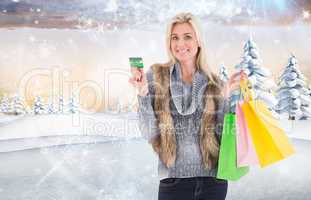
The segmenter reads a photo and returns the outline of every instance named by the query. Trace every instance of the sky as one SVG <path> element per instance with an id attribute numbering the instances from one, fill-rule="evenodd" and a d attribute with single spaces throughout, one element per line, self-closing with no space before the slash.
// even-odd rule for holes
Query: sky
<path id="1" fill-rule="evenodd" d="M 137 27 L 146 25 L 152 23 L 164 22 L 176 13 L 183 11 L 192 11 L 202 18 L 218 23 L 235 24 L 287 24 L 302 20 L 306 23 L 310 23 L 310 19 L 304 18 L 304 12 L 310 13 L 311 7 L 311 0 L 212 0 L 199 0 L 191 3 L 185 0 L 174 1 L 160 0 L 153 1 L 143 0 L 90 0 L 86 1 L 80 0 L 65 1 L 61 0 L 48 1 L 42 0 L 2 0 L 0 3 L 1 18 L 0 19 L 0 27 L 26 27 L 49 28 L 70 28 L 74 29 L 83 26 L 89 26 L 93 27 L 99 24 L 103 25 L 106 29 L 116 28 Z"/>

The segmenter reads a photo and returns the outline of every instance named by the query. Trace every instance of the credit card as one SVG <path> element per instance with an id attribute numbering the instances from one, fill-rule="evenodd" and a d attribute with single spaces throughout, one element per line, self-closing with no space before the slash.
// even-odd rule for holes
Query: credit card
<path id="1" fill-rule="evenodd" d="M 141 57 L 130 57 L 129 59 L 131 68 L 132 67 L 141 68 L 145 67 L 143 65 L 143 61 Z"/>

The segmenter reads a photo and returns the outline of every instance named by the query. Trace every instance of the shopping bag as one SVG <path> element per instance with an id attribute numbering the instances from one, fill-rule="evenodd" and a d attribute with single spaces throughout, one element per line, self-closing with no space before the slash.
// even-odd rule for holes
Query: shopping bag
<path id="1" fill-rule="evenodd" d="M 241 101 L 237 103 L 236 108 L 236 134 L 237 154 L 237 166 L 240 167 L 244 166 L 257 165 L 259 164 L 256 152 L 247 125 L 245 121 L 244 115 L 242 111 L 241 106 L 243 103 L 243 101 Z"/>
<path id="2" fill-rule="evenodd" d="M 231 113 L 227 113 L 229 114 L 225 114 L 224 121 L 223 129 L 221 139 L 219 157 L 218 163 L 217 178 L 235 181 L 239 179 L 243 176 L 247 174 L 249 171 L 249 167 L 238 167 L 237 165 L 236 138 L 236 116 Z"/>
<path id="3" fill-rule="evenodd" d="M 277 120 L 275 119 L 266 105 L 262 100 L 253 100 L 251 91 L 249 90 L 247 81 L 241 81 L 241 90 L 243 94 L 244 98 L 244 102 L 241 106 L 247 126 L 251 135 L 252 141 L 255 147 L 256 153 L 257 154 L 260 166 L 263 167 L 267 166 L 286 158 L 294 153 L 294 149 L 284 131 L 280 126 Z"/>

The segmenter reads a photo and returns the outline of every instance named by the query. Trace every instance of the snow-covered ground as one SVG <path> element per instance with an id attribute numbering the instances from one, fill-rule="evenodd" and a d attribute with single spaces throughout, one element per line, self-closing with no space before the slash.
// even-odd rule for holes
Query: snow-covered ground
<path id="1" fill-rule="evenodd" d="M 105 141 L 105 137 L 124 138 L 128 139 L 135 138 L 140 138 L 141 136 L 138 126 L 137 115 L 136 113 L 113 114 L 111 113 L 99 113 L 95 114 L 63 115 L 43 115 L 23 116 L 19 117 L 13 116 L 7 116 L 0 118 L 0 152 L 6 152 L 40 147 L 51 146 L 66 144 L 91 143 Z M 285 119 L 281 119 L 281 124 L 289 137 L 302 139 L 311 140 L 310 120 L 298 121 L 289 121 Z"/>
<path id="2" fill-rule="evenodd" d="M 157 159 L 148 143 L 142 139 L 122 140 L 109 142 L 108 136 L 106 142 L 89 144 L 66 145 L 4 153 L 0 153 L 0 199 L 13 200 L 107 200 L 156 200 L 158 187 L 157 170 Z M 309 158 L 311 153 L 311 142 L 306 140 L 292 139 L 296 149 L 296 154 L 285 160 L 264 169 L 252 167 L 250 173 L 236 182 L 229 182 L 227 200 L 261 200 L 265 199 L 274 200 L 309 200 L 311 192 L 311 162 Z"/>
<path id="3" fill-rule="evenodd" d="M 69 200 L 136 200 L 157 199 L 158 182 L 157 171 L 157 158 L 146 141 L 140 138 L 136 113 L 125 114 L 99 113 L 87 115 L 54 115 L 24 116 L 20 117 L 12 116 L 1 117 L 0 125 L 0 199 L 13 200 L 37 200 L 46 199 Z M 310 199 L 311 189 L 310 190 L 311 180 L 311 161 L 309 157 L 311 150 L 310 121 L 290 121 L 282 119 L 281 123 L 295 146 L 296 154 L 283 161 L 264 169 L 253 167 L 250 173 L 237 182 L 229 182 L 228 200 L 259 200 L 263 199 L 280 200 L 305 200 Z"/>
<path id="4" fill-rule="evenodd" d="M 139 133 L 138 129 L 134 129 L 137 124 L 137 114 L 135 113 L 115 114 L 98 113 L 94 114 L 79 114 L 71 115 L 73 114 L 55 115 L 26 115 L 23 117 L 7 116 L 2 120 L 0 117 L 0 140 L 21 138 L 25 138 L 45 136 L 66 135 L 97 135 L 108 136 L 131 137 L 137 137 Z"/>
<path id="5" fill-rule="evenodd" d="M 91 143 L 105 141 L 107 137 L 124 138 L 128 139 L 140 137 L 137 121 L 137 114 L 135 113 L 118 114 L 106 113 L 96 113 L 98 114 L 56 115 L 30 115 L 21 117 L 11 116 L 0 118 L 0 152 L 6 152 L 40 147 L 51 146 L 66 144 Z"/>
<path id="6" fill-rule="evenodd" d="M 311 121 L 309 120 L 298 120 L 294 121 L 285 119 L 280 120 L 280 122 L 281 125 L 287 134 L 290 138 L 294 138 L 307 140 L 311 140 Z"/>
<path id="7" fill-rule="evenodd" d="M 6 115 L 2 113 L 0 113 L 0 127 L 1 127 L 12 122 L 16 122 L 19 118 L 20 119 L 24 118 L 24 115 Z"/>
<path id="8" fill-rule="evenodd" d="M 109 141 L 119 140 L 120 138 L 116 137 L 94 136 L 85 136 L 73 135 L 67 136 L 69 135 L 65 135 L 63 136 L 45 136 L 29 138 L 11 139 L 6 140 L 2 140 L 0 143 L 0 153 L 18 151 L 37 148 L 48 147 L 70 144 L 82 144 L 99 143 Z"/>

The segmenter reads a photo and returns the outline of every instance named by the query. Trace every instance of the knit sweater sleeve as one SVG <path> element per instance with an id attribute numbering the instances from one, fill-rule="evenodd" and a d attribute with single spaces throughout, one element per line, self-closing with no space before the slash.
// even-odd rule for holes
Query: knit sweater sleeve
<path id="1" fill-rule="evenodd" d="M 146 74 L 147 79 L 148 83 L 148 87 L 149 93 L 145 96 L 143 96 L 137 95 L 138 101 L 138 119 L 139 127 L 142 137 L 150 142 L 151 140 L 160 134 L 158 127 L 157 121 L 153 107 L 154 103 L 155 90 L 153 80 L 153 74 L 151 69 L 149 69 Z"/>
<path id="2" fill-rule="evenodd" d="M 216 114 L 216 130 L 215 130 L 217 137 L 220 143 L 221 140 L 221 137 L 223 129 L 224 118 L 225 114 L 229 112 L 229 101 L 225 99 L 220 102 L 220 103 L 220 104 Z"/>

